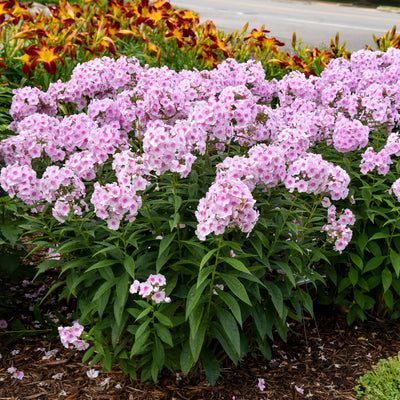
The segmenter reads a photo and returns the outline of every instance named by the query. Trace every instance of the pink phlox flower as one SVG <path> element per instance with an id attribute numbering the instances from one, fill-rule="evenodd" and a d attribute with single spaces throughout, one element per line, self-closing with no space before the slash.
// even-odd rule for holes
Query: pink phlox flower
<path id="1" fill-rule="evenodd" d="M 248 233 L 252 230 L 258 220 L 259 212 L 254 209 L 255 202 L 250 191 L 244 181 L 216 177 L 217 179 L 210 188 L 205 197 L 201 199 L 198 205 L 197 211 L 195 212 L 198 223 L 196 234 L 199 240 L 205 240 L 206 236 L 213 232 L 218 235 L 223 233 L 225 229 L 237 226 L 243 232 Z"/>
<path id="2" fill-rule="evenodd" d="M 164 291 L 156 291 L 151 298 L 158 304 L 159 303 L 164 301 L 166 296 Z"/>
<path id="3" fill-rule="evenodd" d="M 139 295 L 140 295 L 145 298 L 146 297 L 148 297 L 153 292 L 153 288 L 152 285 L 147 282 L 143 282 L 141 283 L 140 284 Z"/>
<path id="4" fill-rule="evenodd" d="M 303 386 L 305 385 L 303 385 L 299 387 L 296 385 L 295 386 L 295 390 L 300 394 L 304 394 L 304 391 Z"/>
<path id="5" fill-rule="evenodd" d="M 166 279 L 164 275 L 160 274 L 151 274 L 145 282 L 141 282 L 137 280 L 134 281 L 130 288 L 130 293 L 134 294 L 137 293 L 144 298 L 150 298 L 158 304 L 159 303 L 164 302 L 168 303 L 172 300 L 168 297 L 167 297 L 164 289 L 159 288 L 166 285 Z"/>
<path id="6" fill-rule="evenodd" d="M 265 387 L 265 380 L 262 378 L 258 378 L 258 386 L 261 391 L 264 391 Z"/>
<path id="7" fill-rule="evenodd" d="M 327 232 L 328 242 L 334 242 L 334 249 L 340 253 L 344 250 L 350 241 L 352 237 L 352 230 L 348 226 L 354 225 L 355 221 L 355 217 L 353 213 L 348 209 L 342 210 L 341 214 L 338 216 L 335 205 L 328 208 L 328 224 L 323 226 L 322 231 Z"/>
<path id="8" fill-rule="evenodd" d="M 11 368 L 10 366 L 7 370 L 8 373 L 12 374 L 16 372 L 17 370 L 17 368 L 13 366 Z"/>
<path id="9" fill-rule="evenodd" d="M 400 178 L 394 182 L 388 192 L 390 193 L 388 194 L 394 194 L 397 198 L 397 199 L 400 203 Z"/>
<path id="10" fill-rule="evenodd" d="M 24 377 L 24 372 L 22 371 L 18 371 L 14 372 L 12 376 L 13 376 L 13 378 L 20 380 L 22 380 Z"/>
<path id="11" fill-rule="evenodd" d="M 58 329 L 60 339 L 64 347 L 70 348 L 70 345 L 80 351 L 85 350 L 90 346 L 83 340 L 80 337 L 84 330 L 84 327 L 77 321 L 75 321 L 72 326 L 65 327 L 59 326 Z"/>
<path id="12" fill-rule="evenodd" d="M 348 186 L 350 182 L 350 178 L 346 171 L 340 167 L 323 159 L 321 155 L 317 154 L 308 153 L 289 165 L 287 176 L 285 180 L 285 185 L 291 193 L 295 188 L 300 192 L 305 192 L 315 194 L 322 194 L 329 195 L 332 200 L 345 199 L 348 194 Z"/>
<path id="13" fill-rule="evenodd" d="M 129 291 L 132 294 L 138 293 L 138 292 L 140 288 L 140 282 L 138 280 L 134 280 L 134 281 L 131 285 Z"/>
<path id="14" fill-rule="evenodd" d="M 94 379 L 98 377 L 99 373 L 99 371 L 94 369 L 89 369 L 86 373 L 86 374 L 90 379 Z"/>

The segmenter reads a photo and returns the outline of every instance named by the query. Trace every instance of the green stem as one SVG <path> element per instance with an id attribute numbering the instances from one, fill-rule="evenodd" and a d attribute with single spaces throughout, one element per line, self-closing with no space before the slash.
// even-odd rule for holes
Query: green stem
<path id="1" fill-rule="evenodd" d="M 37 329 L 39 330 L 33 329 L 23 329 L 25 330 L 8 331 L 0 332 L 0 335 L 11 334 L 20 334 L 35 333 L 39 333 L 50 332 L 54 329 Z"/>
<path id="2" fill-rule="evenodd" d="M 223 235 L 219 235 L 218 245 L 218 249 L 216 254 L 214 266 L 211 277 L 210 288 L 209 293 L 209 297 L 206 314 L 208 317 L 210 309 L 212 301 L 212 297 L 214 288 L 215 276 L 219 259 L 220 252 L 222 247 L 223 237 Z"/>
<path id="3" fill-rule="evenodd" d="M 181 260 L 182 256 L 182 246 L 180 238 L 180 232 L 179 221 L 176 227 L 177 231 L 177 235 L 179 252 L 179 257 Z M 178 185 L 177 178 L 176 174 L 173 174 L 173 190 L 174 198 L 177 197 L 177 187 Z M 175 209 L 175 205 L 174 203 L 174 208 L 175 214 L 179 212 L 179 208 L 178 210 Z"/>
<path id="4" fill-rule="evenodd" d="M 373 196 L 374 188 L 376 181 L 377 173 L 377 169 L 375 169 L 373 177 L 372 185 L 370 187 L 370 195 L 367 203 L 365 209 L 368 210 L 369 210 L 370 206 L 371 205 Z M 363 231 L 365 232 L 368 221 L 368 215 L 366 219 L 365 217 L 363 221 L 364 227 Z"/>
<path id="5" fill-rule="evenodd" d="M 74 218 L 74 221 L 77 227 L 79 232 L 83 238 L 88 248 L 91 252 L 93 254 L 94 252 L 90 243 L 90 241 L 84 230 L 83 231 L 80 225 L 76 215 L 74 214 L 76 213 L 72 213 Z"/>
<path id="6" fill-rule="evenodd" d="M 273 243 L 269 250 L 267 255 L 266 257 L 268 260 L 273 251 L 275 246 L 276 245 L 283 230 L 286 225 L 288 219 L 293 209 L 298 196 L 298 194 L 296 194 L 293 199 L 290 207 L 280 227 L 278 232 L 275 236 L 275 238 Z"/>
<path id="7" fill-rule="evenodd" d="M 390 236 L 388 242 L 388 251 L 390 251 L 394 233 L 396 229 L 398 221 L 399 221 L 400 216 L 400 212 L 398 210 L 397 212 L 397 217 L 395 223 L 393 224 L 393 228 Z"/>

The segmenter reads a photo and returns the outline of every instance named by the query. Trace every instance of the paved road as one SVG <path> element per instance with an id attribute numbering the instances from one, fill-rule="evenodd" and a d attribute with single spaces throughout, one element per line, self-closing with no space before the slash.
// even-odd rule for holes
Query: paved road
<path id="1" fill-rule="evenodd" d="M 217 28 L 231 33 L 237 28 L 241 29 L 248 20 L 249 24 L 249 32 L 254 28 L 259 29 L 263 23 L 270 32 L 269 35 L 277 38 L 285 43 L 289 48 L 293 32 L 311 47 L 315 46 L 320 48 L 329 45 L 330 40 L 338 31 L 341 43 L 346 41 L 346 47 L 352 51 L 364 48 L 368 44 L 375 48 L 372 34 L 380 36 L 397 24 L 400 33 L 400 9 L 388 11 L 309 1 L 271 0 L 170 0 L 173 5 L 197 11 L 200 16 L 200 22 L 210 19 L 216 24 Z"/>

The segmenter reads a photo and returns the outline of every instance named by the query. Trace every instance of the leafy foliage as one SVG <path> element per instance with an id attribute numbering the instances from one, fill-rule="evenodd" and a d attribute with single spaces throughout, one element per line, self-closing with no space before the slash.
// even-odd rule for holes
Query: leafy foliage
<path id="1" fill-rule="evenodd" d="M 368 372 L 359 379 L 358 383 L 354 389 L 356 393 L 356 398 L 371 400 L 384 400 L 389 398 L 396 400 L 400 399 L 399 387 L 400 385 L 400 365 L 399 356 L 394 357 L 390 357 L 387 359 L 381 359 L 373 369 L 374 370 Z"/>

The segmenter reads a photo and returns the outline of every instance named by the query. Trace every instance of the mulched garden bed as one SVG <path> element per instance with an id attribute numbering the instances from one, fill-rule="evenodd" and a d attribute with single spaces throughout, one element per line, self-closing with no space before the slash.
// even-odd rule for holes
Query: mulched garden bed
<path id="1" fill-rule="evenodd" d="M 82 353 L 63 348 L 58 337 L 48 338 L 41 336 L 26 336 L 5 347 L 6 335 L 0 335 L 0 400 L 35 399 L 60 399 L 64 400 L 83 399 L 103 400 L 168 399 L 184 400 L 195 399 L 263 399 L 276 400 L 291 399 L 295 400 L 308 399 L 318 400 L 341 399 L 353 399 L 353 388 L 358 378 L 370 369 L 382 358 L 396 355 L 400 349 L 400 322 L 369 321 L 348 326 L 344 314 L 329 309 L 317 310 L 315 321 L 311 318 L 306 319 L 305 324 L 293 324 L 286 343 L 278 341 L 273 345 L 273 356 L 270 362 L 260 356 L 247 358 L 236 367 L 230 364 L 223 365 L 221 376 L 214 387 L 210 387 L 202 373 L 187 377 L 166 373 L 157 384 L 141 384 L 124 375 L 116 366 L 111 373 L 102 373 L 99 366 L 99 376 L 91 379 L 87 376 L 88 366 L 81 363 Z M 4 281 L 0 296 L 8 294 L 22 301 L 18 304 L 10 304 L 6 316 L 1 315 L 0 319 L 22 319 L 26 327 L 40 330 L 40 325 L 35 320 L 32 309 L 38 298 L 43 295 L 46 282 L 26 283 L 17 285 Z M 58 303 L 55 295 L 45 300 L 42 312 L 52 318 L 57 310 L 67 316 L 68 306 Z M 22 380 L 15 379 L 7 370 L 12 365 L 26 374 Z M 265 389 L 262 393 L 257 385 L 258 378 L 265 378 Z"/>

